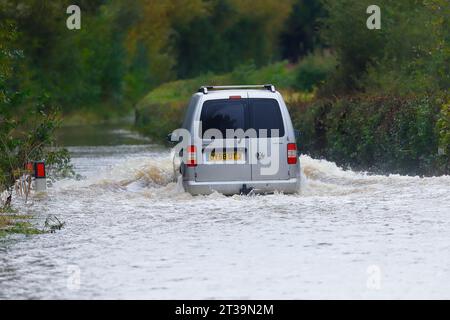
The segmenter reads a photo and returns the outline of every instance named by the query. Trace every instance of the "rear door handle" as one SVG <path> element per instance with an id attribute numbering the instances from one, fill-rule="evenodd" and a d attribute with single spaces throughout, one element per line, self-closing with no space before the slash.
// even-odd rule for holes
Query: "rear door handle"
<path id="1" fill-rule="evenodd" d="M 257 152 L 256 155 L 257 160 L 261 160 L 265 158 L 265 154 L 261 152 Z"/>

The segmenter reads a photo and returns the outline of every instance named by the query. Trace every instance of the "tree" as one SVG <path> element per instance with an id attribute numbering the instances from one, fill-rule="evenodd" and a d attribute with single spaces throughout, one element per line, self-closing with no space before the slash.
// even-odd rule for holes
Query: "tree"
<path id="1" fill-rule="evenodd" d="M 290 12 L 292 5 L 292 1 L 285 1 L 265 0 L 261 1 L 211 0 L 204 0 L 204 6 L 207 11 L 187 24 L 175 23 L 173 40 L 176 54 L 176 68 L 178 76 L 182 78 L 193 77 L 207 72 L 219 73 L 228 72 L 243 64 L 254 64 L 259 67 L 266 65 L 280 58 L 278 38 L 285 21 Z"/>
<path id="2" fill-rule="evenodd" d="M 302 57 L 312 52 L 317 48 L 320 47 L 319 31 L 320 25 L 320 20 L 325 16 L 325 11 L 320 1 L 314 0 L 296 0 L 290 15 L 286 22 L 286 24 L 280 38 L 280 43 L 282 50 L 282 58 L 287 59 L 292 62 L 297 62 Z"/>
<path id="3" fill-rule="evenodd" d="M 18 91 L 15 84 L 18 73 L 23 66 L 24 56 L 22 51 L 18 49 L 18 34 L 15 22 L 10 20 L 0 23 L 0 193 L 11 188 L 15 181 L 24 171 L 25 165 L 28 161 L 50 159 L 48 165 L 65 163 L 69 165 L 67 150 L 52 151 L 47 148 L 54 142 L 54 132 L 59 123 L 58 111 L 51 103 L 48 96 L 44 94 L 37 98 L 24 91 Z"/>
<path id="4" fill-rule="evenodd" d="M 345 0 L 339 1 L 323 0 L 327 15 L 324 21 L 323 35 L 327 43 L 336 53 L 339 66 L 326 90 L 331 94 L 359 91 L 372 91 L 397 94 L 422 93 L 445 89 L 445 83 L 448 83 L 448 42 L 445 37 L 448 27 L 448 19 L 449 5 L 448 1 L 435 0 L 425 1 L 410 0 L 398 1 L 381 0 L 377 3 L 381 9 L 381 30 L 369 30 L 366 26 L 366 8 L 373 3 L 368 0 Z"/>

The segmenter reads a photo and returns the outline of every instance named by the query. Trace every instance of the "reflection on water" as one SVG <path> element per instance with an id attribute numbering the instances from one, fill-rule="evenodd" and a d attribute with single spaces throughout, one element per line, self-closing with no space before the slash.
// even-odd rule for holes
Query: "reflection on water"
<path id="1" fill-rule="evenodd" d="M 0 240 L 0 298 L 246 298 L 265 299 L 288 298 L 450 298 L 450 235 L 450 177 L 423 178 L 397 176 L 373 176 L 340 169 L 335 164 L 301 156 L 303 187 L 298 195 L 240 196 L 226 197 L 217 193 L 207 196 L 191 197 L 175 182 L 169 151 L 119 128 L 97 128 L 73 131 L 79 137 L 73 140 L 69 131 L 64 133 L 76 169 L 83 177 L 81 181 L 65 180 L 55 183 L 46 196 L 37 198 L 24 210 L 37 216 L 36 224 L 42 223 L 48 214 L 55 214 L 66 222 L 66 228 L 54 234 Z"/>

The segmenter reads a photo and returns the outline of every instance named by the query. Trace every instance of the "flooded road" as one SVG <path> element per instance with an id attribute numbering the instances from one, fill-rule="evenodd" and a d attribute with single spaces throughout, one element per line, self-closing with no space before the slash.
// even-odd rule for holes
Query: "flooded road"
<path id="1" fill-rule="evenodd" d="M 66 223 L 65 228 L 52 234 L 21 236 L 0 240 L 0 298 L 74 298 L 89 299 L 94 298 L 223 299 L 396 298 L 450 298 L 450 177 L 425 178 L 397 176 L 373 176 L 340 169 L 330 162 L 301 157 L 303 184 L 299 195 L 238 196 L 228 197 L 218 194 L 196 197 L 185 194 L 179 184 L 173 181 L 173 171 L 169 151 L 123 129 L 111 127 L 93 129 L 74 128 L 62 136 L 72 154 L 76 172 L 82 176 L 81 180 L 64 180 L 54 183 L 47 195 L 34 198 L 22 211 L 34 214 L 36 224 L 41 227 L 49 214 L 54 214 Z"/>

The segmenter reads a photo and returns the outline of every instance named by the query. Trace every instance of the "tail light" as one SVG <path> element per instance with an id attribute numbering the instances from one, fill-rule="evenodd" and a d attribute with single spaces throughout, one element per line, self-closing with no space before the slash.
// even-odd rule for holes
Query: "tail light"
<path id="1" fill-rule="evenodd" d="M 287 160 L 288 164 L 297 164 L 298 159 L 297 156 L 297 147 L 295 143 L 289 143 L 287 146 Z"/>
<path id="2" fill-rule="evenodd" d="M 190 167 L 196 167 L 197 165 L 197 156 L 196 152 L 197 150 L 195 146 L 193 145 L 192 145 L 187 148 L 187 166 Z"/>
<path id="3" fill-rule="evenodd" d="M 46 178 L 45 163 L 43 162 L 36 162 L 35 165 L 35 178 L 39 179 L 40 178 Z"/>

